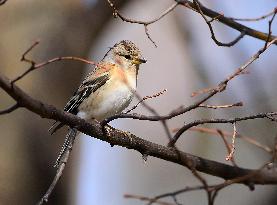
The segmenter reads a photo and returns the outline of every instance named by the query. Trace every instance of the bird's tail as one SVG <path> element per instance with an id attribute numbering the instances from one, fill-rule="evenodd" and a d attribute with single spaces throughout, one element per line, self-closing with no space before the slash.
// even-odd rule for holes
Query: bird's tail
<path id="1" fill-rule="evenodd" d="M 48 132 L 52 135 L 59 129 L 64 126 L 64 124 L 60 122 L 56 121 L 57 122 L 54 122 L 50 128 L 49 127 Z"/>
<path id="2" fill-rule="evenodd" d="M 77 130 L 73 128 L 70 128 L 70 129 L 66 136 L 63 144 L 58 156 L 54 165 L 54 167 L 59 167 L 62 162 L 63 164 L 63 159 L 64 159 L 67 157 L 64 155 L 69 154 L 70 150 L 71 150 L 74 143 L 75 138 L 77 133 Z M 66 160 L 64 160 L 65 162 L 66 164 Z"/>

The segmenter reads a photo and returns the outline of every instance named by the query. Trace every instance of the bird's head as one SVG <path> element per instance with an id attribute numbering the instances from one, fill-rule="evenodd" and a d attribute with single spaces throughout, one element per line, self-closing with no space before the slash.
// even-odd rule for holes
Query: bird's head
<path id="1" fill-rule="evenodd" d="M 137 46 L 132 42 L 127 40 L 123 40 L 113 46 L 107 53 L 105 58 L 107 58 L 115 63 L 123 66 L 123 68 L 127 69 L 135 66 L 137 69 L 141 63 L 146 63 L 146 61 L 142 56 L 141 52 Z"/>

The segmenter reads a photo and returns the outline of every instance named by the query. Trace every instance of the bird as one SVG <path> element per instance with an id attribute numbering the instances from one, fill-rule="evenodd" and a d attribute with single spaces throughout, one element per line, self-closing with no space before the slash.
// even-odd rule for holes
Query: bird
<path id="1" fill-rule="evenodd" d="M 138 72 L 141 64 L 146 62 L 146 61 L 137 45 L 131 41 L 127 40 L 122 40 L 109 49 L 100 62 L 96 64 L 93 70 L 87 75 L 73 95 L 66 104 L 63 110 L 72 114 L 76 115 L 81 118 L 88 121 L 94 119 L 100 122 L 107 118 L 120 113 L 126 108 L 128 107 L 134 96 L 135 90 L 136 92 Z M 68 148 L 70 135 L 67 136 L 61 150 L 54 166 L 59 166 L 61 158 Z M 56 122 L 50 127 L 49 132 L 52 134 L 65 125 L 60 122 Z"/>

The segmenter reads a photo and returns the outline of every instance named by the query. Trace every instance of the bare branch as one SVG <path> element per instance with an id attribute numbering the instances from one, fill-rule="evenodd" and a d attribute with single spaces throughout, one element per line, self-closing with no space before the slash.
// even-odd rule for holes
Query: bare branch
<path id="1" fill-rule="evenodd" d="M 199 5 L 201 10 L 205 16 L 208 16 L 213 19 L 214 18 L 216 18 L 216 20 L 228 26 L 229 27 L 234 29 L 240 32 L 245 32 L 245 35 L 251 36 L 258 39 L 265 41 L 267 40 L 268 36 L 268 34 L 259 31 L 246 26 L 239 23 L 235 21 L 231 18 L 226 17 L 223 15 L 206 7 L 202 5 Z M 199 13 L 199 10 L 197 9 L 197 5 L 196 5 L 192 2 L 188 0 L 176 0 L 174 1 L 180 4 L 178 5 L 182 5 L 194 11 Z M 276 38 L 277 38 L 277 36 L 273 36 L 272 34 L 269 40 L 270 41 L 271 41 Z M 275 40 L 273 44 L 277 44 Z"/>
<path id="2" fill-rule="evenodd" d="M 0 6 L 1 6 L 7 2 L 7 0 L 0 0 Z"/>
<path id="3" fill-rule="evenodd" d="M 119 13 L 119 12 L 112 1 L 111 0 L 107 0 L 109 4 L 113 10 L 115 18 L 116 17 L 118 17 L 123 21 L 131 23 L 141 24 L 147 26 L 152 24 L 160 20 L 172 11 L 178 6 L 178 3 L 175 3 L 170 6 L 163 12 L 157 17 L 149 21 L 145 21 L 135 20 L 128 18 L 125 17 Z"/>
<path id="4" fill-rule="evenodd" d="M 139 102 L 130 109 L 125 112 L 125 114 L 129 113 L 137 108 L 138 106 L 139 105 L 144 101 L 148 99 L 150 99 L 158 97 L 164 94 L 167 90 L 168 89 L 164 89 L 164 90 L 150 96 L 146 96 L 139 100 Z"/>
<path id="5" fill-rule="evenodd" d="M 266 40 L 266 42 L 264 46 L 264 48 L 265 50 L 269 42 L 272 35 L 272 24 L 275 18 L 277 11 L 277 9 L 275 9 L 274 13 L 271 19 L 269 20 L 268 25 L 268 36 Z"/>
<path id="6" fill-rule="evenodd" d="M 112 8 L 114 17 L 119 17 L 122 21 L 130 23 L 134 23 L 144 25 L 145 31 L 145 33 L 149 40 L 153 43 L 156 48 L 157 46 L 157 45 L 153 39 L 151 37 L 148 31 L 148 26 L 160 20 L 172 11 L 178 6 L 178 3 L 175 3 L 170 6 L 163 12 L 157 17 L 149 21 L 144 21 L 136 20 L 124 17 L 123 15 L 119 13 L 118 9 L 116 8 L 114 4 L 111 0 L 107 0 L 107 1 L 111 7 Z"/>
<path id="7" fill-rule="evenodd" d="M 219 190 L 220 190 L 232 184 L 237 183 L 244 181 L 246 181 L 246 186 L 247 184 L 252 191 L 254 189 L 253 184 L 247 180 L 253 177 L 256 177 L 254 176 L 260 173 L 258 172 L 263 172 L 264 169 L 271 169 L 271 167 L 266 164 L 261 167 L 261 168 L 256 170 L 256 171 L 244 176 L 235 178 L 230 180 L 226 180 L 225 182 L 215 185 L 212 185 L 208 186 L 208 190 L 211 194 L 212 198 L 212 201 L 210 202 L 214 203 L 215 198 L 217 195 Z M 151 205 L 157 201 L 155 200 L 163 199 L 161 198 L 171 197 L 173 198 L 181 194 L 192 191 L 197 191 L 204 190 L 207 188 L 204 186 L 197 186 L 193 187 L 185 187 L 184 189 L 178 190 L 174 192 L 170 192 L 168 193 L 162 194 L 151 199 L 151 197 L 148 204 L 146 205 Z"/>
<path id="8" fill-rule="evenodd" d="M 259 175 L 259 173 L 263 172 L 265 170 L 269 170 L 273 168 L 267 165 L 269 164 L 267 163 L 262 166 L 262 167 L 258 169 L 253 172 L 243 176 L 234 178 L 235 179 L 226 180 L 224 183 L 216 185 L 212 187 L 212 190 L 217 192 L 218 191 L 232 184 L 238 183 L 244 181 L 246 185 L 248 185 L 251 190 L 254 190 L 254 185 L 255 184 L 251 183 L 251 179 L 249 182 L 249 179 Z"/>
<path id="9" fill-rule="evenodd" d="M 231 149 L 228 155 L 227 157 L 226 155 L 226 161 L 232 160 L 233 158 L 233 156 L 235 152 L 235 141 L 237 134 L 236 123 L 233 123 L 233 134 L 232 138 Z"/>
<path id="10" fill-rule="evenodd" d="M 218 133 L 221 137 L 222 138 L 225 145 L 227 149 L 228 153 L 228 154 L 232 152 L 231 147 L 229 145 L 225 135 L 224 134 L 221 130 L 217 130 Z M 237 165 L 235 161 L 233 156 L 231 159 L 230 157 L 230 160 L 234 166 L 238 166 Z"/>
<path id="11" fill-rule="evenodd" d="M 270 170 L 264 169 L 260 171 L 235 167 L 221 163 L 199 157 L 180 151 L 177 152 L 175 148 L 167 147 L 142 139 L 130 133 L 128 133 L 115 129 L 109 130 L 109 136 L 104 135 L 102 127 L 100 123 L 96 121 L 88 122 L 74 115 L 59 110 L 52 106 L 43 103 L 32 98 L 15 85 L 11 86 L 10 80 L 0 74 L 0 87 L 4 90 L 23 107 L 42 117 L 59 121 L 71 127 L 73 127 L 83 133 L 94 137 L 103 141 L 105 141 L 113 145 L 117 145 L 136 150 L 141 153 L 147 153 L 148 155 L 188 167 L 188 164 L 193 162 L 196 170 L 205 173 L 226 179 L 231 179 L 248 175 L 254 172 L 256 177 L 247 177 L 247 179 L 256 184 L 277 184 L 277 174 Z M 244 183 L 243 180 L 238 183 Z M 181 155 L 183 159 L 179 159 Z"/>
<path id="12" fill-rule="evenodd" d="M 77 132 L 78 131 L 74 129 L 70 129 L 70 130 L 66 137 L 69 139 L 68 143 L 68 148 L 62 156 L 57 168 L 56 174 L 52 182 L 47 191 L 41 199 L 37 204 L 38 205 L 42 205 L 43 203 L 48 201 L 48 199 L 53 191 L 59 180 L 62 175 L 64 169 L 69 158 L 70 153 L 72 149 Z"/>
<path id="13" fill-rule="evenodd" d="M 152 199 L 148 197 L 136 195 L 126 194 L 124 196 L 125 198 L 136 199 L 137 199 L 141 201 L 151 201 Z M 174 204 L 158 200 L 153 201 L 157 204 L 162 205 L 177 205 L 175 204 Z"/>
<path id="14" fill-rule="evenodd" d="M 24 61 L 31 64 L 31 65 L 35 65 L 35 62 L 34 61 L 27 58 L 26 59 L 26 55 L 40 43 L 39 39 L 38 41 L 37 39 L 26 51 L 22 54 L 21 61 Z"/>
<path id="15" fill-rule="evenodd" d="M 239 23 L 234 20 L 244 20 L 242 19 L 237 19 L 230 17 L 226 17 L 222 14 L 212 10 L 202 5 L 197 0 L 198 4 L 193 1 L 186 0 L 175 0 L 176 4 L 173 4 L 169 7 L 156 18 L 152 20 L 148 21 L 143 21 L 127 18 L 120 14 L 114 4 L 111 0 L 107 0 L 113 11 L 114 16 L 117 17 L 126 22 L 140 24 L 144 25 L 145 29 L 145 33 L 152 43 L 156 46 L 156 43 L 152 39 L 148 33 L 147 26 L 158 21 L 171 12 L 179 5 L 184 6 L 196 12 L 200 13 L 203 18 L 204 15 L 204 18 L 209 27 L 211 31 L 213 40 L 220 46 L 231 46 L 235 44 L 240 40 L 246 35 L 265 41 L 267 40 L 268 34 L 259 31 L 246 26 Z M 228 43 L 222 43 L 218 41 L 215 37 L 212 27 L 210 23 L 215 20 L 216 20 L 240 32 L 240 35 L 232 41 Z M 273 9 L 275 10 L 266 15 L 258 18 L 265 18 L 271 16 L 277 9 Z M 270 41 L 276 38 L 277 36 L 271 36 Z M 210 16 L 211 20 L 207 20 L 206 16 Z M 273 43 L 276 44 L 276 42 Z M 250 20 L 252 19 L 247 19 Z"/>
<path id="16" fill-rule="evenodd" d="M 175 197 L 180 194 L 192 191 L 197 191 L 205 189 L 205 187 L 203 186 L 196 186 L 194 187 L 186 187 L 182 189 L 176 191 L 163 194 L 157 196 L 153 198 L 151 198 L 149 199 L 149 203 L 146 205 L 153 205 L 151 204 L 158 202 L 156 201 L 162 198 L 171 197 Z"/>
<path id="17" fill-rule="evenodd" d="M 207 96 L 206 96 L 192 104 L 188 106 L 182 106 L 172 111 L 168 114 L 163 116 L 156 115 L 150 116 L 143 115 L 134 113 L 135 114 L 118 114 L 106 119 L 105 122 L 106 124 L 116 119 L 122 118 L 126 118 L 142 120 L 154 121 L 158 121 L 171 119 L 179 115 L 181 115 L 194 109 L 199 107 L 200 104 L 202 104 L 216 94 L 225 90 L 229 82 L 237 76 L 244 73 L 246 68 L 250 65 L 257 59 L 259 58 L 261 54 L 265 51 L 273 44 L 277 41 L 277 38 L 269 42 L 266 47 L 263 47 L 256 53 L 244 64 L 240 67 L 232 74 L 218 84 L 216 88 L 209 89 L 210 91 Z M 266 118 L 272 119 L 272 115 L 269 114 L 271 113 L 266 113 Z"/>
<path id="18" fill-rule="evenodd" d="M 259 17 L 253 18 L 240 18 L 226 17 L 228 18 L 235 21 L 259 21 L 267 18 L 271 16 L 275 13 L 276 13 L 276 8 L 274 8 L 272 12 L 271 10 L 270 12 Z"/>
<path id="19" fill-rule="evenodd" d="M 153 108 L 144 102 L 144 100 L 138 95 L 139 94 L 135 92 L 135 95 L 137 98 L 145 108 L 149 110 L 154 116 L 160 116 L 160 114 Z M 167 121 L 162 119 L 163 120 L 160 120 L 161 123 L 165 131 L 167 137 L 169 141 L 172 139 L 171 133 L 167 123 Z M 165 92 L 166 90 L 166 89 L 156 95 L 159 96 Z"/>
<path id="20" fill-rule="evenodd" d="M 195 131 L 199 132 L 212 134 L 217 135 L 219 134 L 219 132 L 223 134 L 224 136 L 231 137 L 233 136 L 233 133 L 228 132 L 220 130 L 221 129 L 214 129 L 202 127 L 193 127 L 188 130 L 193 131 Z M 262 144 L 259 142 L 255 140 L 250 137 L 242 135 L 238 133 L 237 136 L 239 138 L 240 138 L 245 141 L 258 147 L 269 153 L 271 153 L 273 152 L 271 148 L 267 146 Z M 180 128 L 176 129 L 173 129 L 177 131 L 180 129 Z"/>
<path id="21" fill-rule="evenodd" d="M 216 109 L 221 108 L 227 108 L 236 107 L 243 106 L 243 103 L 241 102 L 239 102 L 234 104 L 220 105 L 212 105 L 200 104 L 199 107 L 208 108 Z"/>
<path id="22" fill-rule="evenodd" d="M 269 47 L 277 41 L 277 37 L 275 40 L 274 38 L 271 42 L 267 43 L 267 40 L 265 44 L 266 46 L 263 47 L 256 53 L 244 64 L 237 69 L 234 73 L 229 76 L 224 80 L 219 83 L 217 87 L 213 88 L 206 88 L 203 90 L 194 92 L 192 95 L 195 96 L 199 94 L 200 93 L 205 93 L 209 92 L 210 93 L 214 93 L 215 91 L 220 92 L 224 91 L 226 88 L 229 81 L 240 75 L 245 73 L 245 69 L 250 65 L 256 60 L 260 57 L 260 55 L 266 51 Z"/>
<path id="23" fill-rule="evenodd" d="M 277 159 L 277 136 L 275 136 L 274 143 L 274 145 L 272 155 L 272 163 L 274 163 L 276 167 Z"/>
<path id="24" fill-rule="evenodd" d="M 7 114 L 12 112 L 20 107 L 18 103 L 15 104 L 8 108 L 3 110 L 0 110 L 0 115 L 2 115 Z"/>
<path id="25" fill-rule="evenodd" d="M 34 61 L 30 59 L 26 58 L 26 55 L 39 44 L 39 41 L 35 41 L 23 54 L 21 60 L 28 63 L 32 65 L 31 66 L 19 76 L 12 80 L 12 84 L 13 84 L 24 77 L 32 71 L 58 61 L 63 61 L 67 60 L 78 61 L 92 65 L 96 65 L 96 63 L 92 61 L 91 61 L 78 57 L 71 56 L 59 57 L 54 58 L 41 63 L 37 63 Z"/>
<path id="26" fill-rule="evenodd" d="M 187 130 L 198 125 L 206 124 L 223 123 L 232 123 L 249 120 L 258 119 L 269 118 L 269 116 L 273 116 L 277 115 L 277 112 L 270 112 L 268 113 L 261 113 L 253 115 L 245 116 L 245 117 L 225 119 L 206 119 L 196 120 L 192 122 L 185 124 L 174 136 L 172 140 L 169 144 L 169 146 L 173 146 L 177 141 L 182 134 Z"/>
<path id="27" fill-rule="evenodd" d="M 152 39 L 148 30 L 148 29 L 147 25 L 144 25 L 145 33 L 147 37 L 153 44 L 157 49 L 157 45 L 156 42 Z"/>
<path id="28" fill-rule="evenodd" d="M 153 108 L 147 104 L 145 103 L 145 99 L 140 96 L 139 94 L 134 91 L 133 92 L 134 94 L 139 101 L 139 103 L 132 108 L 126 112 L 118 115 L 115 115 L 102 121 L 101 124 L 103 127 L 107 124 L 113 120 L 117 119 L 118 118 L 124 118 L 125 115 L 127 119 L 130 116 L 137 116 L 137 114 L 128 114 L 129 112 L 133 110 L 140 104 L 141 104 L 149 111 L 155 116 L 159 117 L 160 116 L 158 112 Z M 172 139 L 171 133 L 165 118 L 160 120 L 156 120 L 161 122 L 169 141 Z M 160 92 L 155 95 L 151 96 L 146 96 L 147 100 L 149 98 L 157 97 L 161 95 L 168 90 L 165 89 L 164 90 Z M 118 117 L 119 116 L 121 117 Z"/>
<path id="29" fill-rule="evenodd" d="M 193 1 L 196 6 L 198 11 L 201 15 L 207 24 L 210 30 L 211 36 L 211 37 L 215 43 L 219 46 L 221 46 L 230 47 L 234 45 L 245 36 L 246 33 L 243 29 L 241 32 L 239 36 L 238 36 L 232 41 L 228 43 L 223 43 L 219 41 L 218 41 L 216 37 L 211 23 L 215 20 L 219 18 L 221 15 L 214 17 L 210 20 L 207 19 L 205 15 L 201 9 L 200 4 L 198 0 L 193 0 Z"/>

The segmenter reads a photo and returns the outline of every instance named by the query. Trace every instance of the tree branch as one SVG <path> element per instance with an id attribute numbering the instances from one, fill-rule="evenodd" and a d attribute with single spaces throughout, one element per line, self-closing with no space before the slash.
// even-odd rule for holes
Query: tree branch
<path id="1" fill-rule="evenodd" d="M 210 9 L 202 5 L 199 6 L 204 15 L 208 16 L 213 19 L 214 18 L 220 22 L 242 33 L 243 32 L 247 35 L 251 36 L 258 39 L 265 41 L 267 41 L 269 35 L 268 34 L 251 28 L 241 24 L 235 21 L 231 18 L 225 17 L 224 15 Z M 174 0 L 178 3 L 196 12 L 200 13 L 200 12 L 197 7 L 197 5 L 192 2 L 188 0 Z M 277 36 L 275 36 L 271 35 L 269 41 L 271 41 L 276 38 L 277 38 Z M 277 42 L 274 42 L 275 46 L 277 43 Z M 273 11 L 276 12 L 276 11 L 277 10 Z"/>
<path id="2" fill-rule="evenodd" d="M 12 112 L 20 107 L 18 104 L 19 103 L 17 103 L 13 105 L 8 108 L 4 109 L 5 110 L 0 110 L 0 115 L 7 114 Z"/>
<path id="3" fill-rule="evenodd" d="M 134 113 L 135 114 L 118 114 L 106 119 L 104 123 L 106 124 L 112 121 L 113 120 L 120 118 L 128 118 L 141 120 L 156 121 L 166 120 L 171 119 L 179 115 L 181 115 L 194 109 L 199 108 L 201 104 L 202 104 L 206 101 L 211 98 L 218 93 L 223 92 L 226 88 L 229 82 L 236 77 L 244 73 L 247 67 L 260 57 L 260 55 L 266 51 L 272 44 L 276 43 L 277 39 L 277 38 L 276 38 L 269 42 L 267 40 L 264 46 L 255 53 L 246 63 L 242 65 L 237 69 L 230 75 L 228 76 L 223 80 L 214 88 L 205 89 L 205 93 L 208 92 L 208 94 L 199 100 L 192 104 L 188 106 L 179 106 L 181 107 L 175 109 L 168 114 L 167 115 L 159 116 L 156 115 L 150 116 L 143 115 Z M 196 95 L 199 93 L 203 93 L 202 91 L 193 93 Z M 269 39 L 271 35 L 268 35 L 267 39 Z M 267 118 L 272 118 L 268 114 Z"/>
<path id="4" fill-rule="evenodd" d="M 211 35 L 211 37 L 215 43 L 219 46 L 230 47 L 234 45 L 240 41 L 245 35 L 245 30 L 241 31 L 240 35 L 238 35 L 235 39 L 228 43 L 223 43 L 219 41 L 218 41 L 216 37 L 211 23 L 219 17 L 222 15 L 215 16 L 217 17 L 212 18 L 212 20 L 208 20 L 205 15 L 201 9 L 200 5 L 202 5 L 197 0 L 193 0 L 193 1 L 197 8 L 197 12 L 199 12 L 202 17 L 205 21 L 209 28 Z"/>
<path id="5" fill-rule="evenodd" d="M 248 180 L 255 184 L 277 184 L 277 173 L 274 167 L 270 169 L 266 168 L 260 171 L 235 167 L 214 161 L 195 156 L 184 152 L 179 151 L 171 147 L 167 147 L 148 141 L 138 137 L 133 134 L 124 132 L 116 129 L 105 128 L 109 130 L 103 134 L 102 127 L 100 123 L 96 121 L 89 123 L 82 119 L 74 115 L 59 110 L 53 106 L 45 104 L 29 96 L 16 85 L 12 85 L 10 80 L 2 75 L 0 78 L 0 87 L 6 91 L 13 99 L 17 101 L 19 105 L 44 118 L 56 120 L 75 128 L 83 133 L 109 143 L 112 145 L 117 145 L 138 151 L 143 154 L 146 153 L 151 156 L 175 163 L 189 168 L 192 162 L 196 170 L 202 172 L 225 179 L 231 179 L 248 175 L 255 172 L 255 176 L 246 179 L 246 181 L 239 181 L 239 183 L 246 183 Z"/>
<path id="6" fill-rule="evenodd" d="M 61 176 L 62 176 L 63 171 L 69 158 L 70 153 L 71 153 L 74 142 L 77 132 L 75 129 L 70 129 L 70 130 L 67 135 L 67 136 L 69 139 L 68 144 L 68 148 L 63 155 L 62 155 L 58 165 L 56 166 L 58 166 L 55 177 L 54 178 L 51 184 L 46 192 L 41 199 L 37 204 L 37 205 L 41 205 L 45 202 L 48 202 L 48 199 L 52 193 Z"/>
<path id="7" fill-rule="evenodd" d="M 78 61 L 91 65 L 96 65 L 96 63 L 92 61 L 87 60 L 79 57 L 71 56 L 56 57 L 40 63 L 36 63 L 34 60 L 30 59 L 29 59 L 25 56 L 39 44 L 39 41 L 37 40 L 24 52 L 21 58 L 21 61 L 26 62 L 30 64 L 30 67 L 25 71 L 14 79 L 12 80 L 12 84 L 18 81 L 24 77 L 31 72 L 35 70 L 43 67 L 55 62 L 60 61 L 70 60 L 73 61 Z"/>
<path id="8" fill-rule="evenodd" d="M 277 114 L 277 112 L 270 112 L 268 113 L 261 113 L 253 115 L 245 116 L 246 117 L 241 117 L 226 119 L 204 119 L 196 120 L 192 122 L 186 124 L 181 128 L 177 131 L 175 135 L 169 144 L 169 146 L 173 146 L 177 141 L 182 134 L 189 129 L 198 125 L 208 124 L 221 123 L 234 123 L 242 121 L 257 119 L 259 119 L 268 118 L 268 119 L 276 121 L 276 119 L 272 116 L 276 116 Z"/>
<path id="9" fill-rule="evenodd" d="M 7 2 L 7 0 L 0 0 L 0 6 L 1 6 Z"/>

